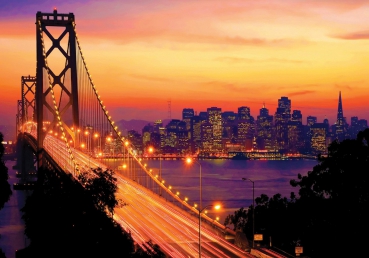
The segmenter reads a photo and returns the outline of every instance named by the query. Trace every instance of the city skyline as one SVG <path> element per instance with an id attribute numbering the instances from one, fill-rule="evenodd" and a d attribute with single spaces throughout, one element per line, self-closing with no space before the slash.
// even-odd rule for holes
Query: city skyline
<path id="1" fill-rule="evenodd" d="M 221 107 L 223 111 L 236 111 L 238 107 L 248 106 L 255 118 L 264 102 L 270 113 L 274 115 L 280 96 L 288 96 L 292 101 L 292 110 L 301 110 L 305 122 L 307 116 L 316 116 L 321 123 L 326 116 L 332 124 L 336 119 L 338 94 L 341 90 L 344 115 L 348 119 L 353 116 L 369 120 L 366 101 L 369 96 L 367 74 L 369 51 L 366 45 L 369 35 L 366 25 L 369 19 L 364 15 L 369 6 L 365 1 L 324 1 L 288 1 L 268 1 L 257 3 L 250 1 L 232 1 L 225 3 L 218 1 L 178 1 L 174 3 L 169 1 L 143 2 L 126 1 L 122 3 L 115 1 L 100 2 L 96 1 L 55 1 L 50 4 L 46 1 L 7 3 L 1 4 L 0 33 L 0 50 L 2 58 L 0 87 L 6 97 L 3 102 L 0 118 L 3 124 L 14 124 L 16 110 L 16 102 L 20 97 L 20 76 L 34 75 L 36 55 L 35 46 L 35 15 L 37 11 L 51 12 L 55 6 L 60 13 L 74 12 L 76 18 L 77 30 L 88 65 L 101 96 L 115 120 L 139 119 L 152 121 L 168 118 L 168 101 L 171 100 L 171 118 L 180 118 L 182 109 L 189 107 L 199 112 L 211 107 Z"/>

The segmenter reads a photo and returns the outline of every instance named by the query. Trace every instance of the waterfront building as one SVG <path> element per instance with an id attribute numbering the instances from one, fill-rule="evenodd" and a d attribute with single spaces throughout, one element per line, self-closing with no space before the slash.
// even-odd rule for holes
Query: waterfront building
<path id="1" fill-rule="evenodd" d="M 213 145 L 212 149 L 215 150 L 221 150 L 222 148 L 222 123 L 221 108 L 213 107 L 207 109 L 208 116 L 208 120 L 209 122 L 212 126 L 213 130 Z"/>
<path id="2" fill-rule="evenodd" d="M 164 127 L 159 127 L 160 141 L 160 149 L 162 153 L 164 146 L 165 148 L 166 142 L 167 129 Z"/>
<path id="3" fill-rule="evenodd" d="M 203 120 L 208 121 L 208 113 L 203 111 L 202 110 L 199 114 L 199 117 Z"/>
<path id="4" fill-rule="evenodd" d="M 128 133 L 128 137 L 127 135 L 128 141 L 135 147 L 133 148 L 139 152 L 136 154 L 142 154 L 143 150 L 142 139 L 142 137 L 137 131 L 133 130 L 129 130 Z"/>
<path id="5" fill-rule="evenodd" d="M 149 145 L 150 145 L 151 138 L 151 134 L 154 130 L 154 127 L 150 124 L 149 124 L 145 126 L 144 127 L 142 130 L 142 142 L 144 147 L 148 146 Z"/>
<path id="6" fill-rule="evenodd" d="M 307 119 L 307 126 L 309 126 L 309 127 L 316 123 L 317 123 L 317 117 L 313 116 L 308 116 Z"/>
<path id="7" fill-rule="evenodd" d="M 251 115 L 250 114 L 250 108 L 245 106 L 243 106 L 238 108 L 238 119 L 241 120 L 249 120 Z"/>
<path id="8" fill-rule="evenodd" d="M 288 152 L 293 153 L 300 153 L 304 148 L 305 147 L 303 133 L 303 126 L 301 122 L 299 121 L 292 121 L 292 120 L 288 122 Z"/>
<path id="9" fill-rule="evenodd" d="M 257 118 L 256 127 L 256 144 L 258 149 L 261 150 L 265 149 L 266 150 L 270 150 L 274 149 L 273 140 L 273 116 L 269 114 L 269 110 L 266 108 L 264 103 L 263 106 L 260 110 L 260 114 Z"/>
<path id="10" fill-rule="evenodd" d="M 207 153 L 213 152 L 214 151 L 213 148 L 214 144 L 212 143 L 214 142 L 213 137 L 213 125 L 209 122 L 206 121 L 201 124 L 201 140 L 202 146 L 201 151 Z"/>
<path id="11" fill-rule="evenodd" d="M 235 112 L 231 111 L 224 111 L 226 112 L 222 112 L 222 115 L 221 113 L 223 123 L 225 123 L 231 121 L 236 121 L 238 117 L 238 116 Z"/>
<path id="12" fill-rule="evenodd" d="M 302 114 L 300 110 L 293 110 L 291 118 L 291 121 L 294 121 L 300 123 L 298 124 L 302 124 Z"/>
<path id="13" fill-rule="evenodd" d="M 201 124 L 207 120 L 203 120 L 200 116 L 194 116 L 191 118 L 190 135 L 190 139 L 191 152 L 193 153 L 197 152 L 202 148 L 201 131 Z"/>
<path id="14" fill-rule="evenodd" d="M 282 98 L 278 100 L 278 107 L 276 111 L 274 120 L 275 122 L 275 146 L 277 150 L 284 151 L 288 149 L 288 121 L 290 121 L 291 117 L 291 100 L 288 99 L 288 97 L 280 97 Z"/>
<path id="15" fill-rule="evenodd" d="M 182 119 L 186 124 L 186 130 L 190 131 L 190 130 L 191 124 L 190 126 L 191 119 L 194 115 L 194 110 L 191 108 L 184 108 L 182 112 Z"/>
<path id="16" fill-rule="evenodd" d="M 164 126 L 163 125 L 162 120 L 156 120 L 154 123 L 153 128 L 153 132 L 158 133 L 160 133 L 160 128 Z"/>
<path id="17" fill-rule="evenodd" d="M 166 136 L 165 147 L 172 147 L 166 149 L 171 149 L 176 150 L 178 147 L 178 124 L 182 121 L 177 119 L 173 119 L 167 124 L 166 128 L 167 134 Z"/>
<path id="18" fill-rule="evenodd" d="M 311 136 L 311 148 L 312 154 L 326 154 L 327 152 L 327 136 L 326 138 L 327 132 L 327 128 L 325 124 L 323 123 L 316 123 L 310 126 Z"/>

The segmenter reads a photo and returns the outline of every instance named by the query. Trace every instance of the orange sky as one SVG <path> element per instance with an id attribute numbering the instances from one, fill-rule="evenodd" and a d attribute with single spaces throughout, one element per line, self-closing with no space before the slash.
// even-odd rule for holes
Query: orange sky
<path id="1" fill-rule="evenodd" d="M 171 100 L 172 118 L 181 118 L 181 109 L 191 107 L 200 112 L 211 106 L 221 107 L 223 111 L 237 111 L 238 106 L 249 106 L 255 119 L 264 102 L 270 113 L 274 114 L 278 98 L 285 95 L 292 100 L 292 109 L 301 109 L 305 123 L 307 115 L 316 115 L 320 123 L 326 116 L 333 124 L 337 113 L 338 91 L 342 92 L 344 115 L 349 119 L 355 115 L 369 120 L 368 108 L 369 42 L 369 2 L 358 0 L 343 1 L 333 0 L 310 0 L 258 1 L 250 0 L 224 1 L 210 0 L 162 1 L 85 1 L 31 1 L 21 0 L 16 3 L 0 3 L 0 86 L 2 94 L 2 105 L 0 115 L 1 124 L 15 124 L 16 105 L 20 95 L 20 79 L 22 75 L 35 75 L 36 60 L 35 16 L 37 11 L 50 12 L 56 5 L 59 13 L 73 12 L 76 18 L 77 30 L 84 55 L 100 95 L 115 120 L 145 119 L 151 121 L 168 118 L 168 100 Z"/>

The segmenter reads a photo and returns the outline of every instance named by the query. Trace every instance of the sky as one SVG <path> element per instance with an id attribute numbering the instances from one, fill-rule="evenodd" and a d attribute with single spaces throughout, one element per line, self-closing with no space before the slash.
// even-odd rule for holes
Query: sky
<path id="1" fill-rule="evenodd" d="M 169 102 L 171 118 L 181 119 L 182 108 L 192 108 L 198 113 L 214 106 L 219 107 L 224 111 L 236 111 L 241 106 L 251 107 L 251 114 L 256 118 L 264 103 L 270 114 L 275 114 L 279 97 L 286 96 L 292 100 L 292 110 L 302 110 L 304 124 L 308 115 L 318 116 L 318 123 L 327 117 L 332 125 L 337 117 L 338 95 L 341 90 L 344 114 L 348 120 L 353 116 L 369 120 L 368 104 L 369 94 L 369 1 L 357 0 L 342 1 L 338 0 L 230 0 L 226 1 L 210 0 L 119 0 L 65 0 L 61 1 L 23 0 L 12 1 L 0 0 L 0 77 L 1 101 L 0 124 L 15 124 L 17 101 L 21 96 L 21 76 L 36 74 L 36 48 L 35 19 L 37 11 L 52 13 L 54 7 L 60 13 L 74 13 L 78 37 L 90 72 L 101 97 L 114 120 L 142 119 L 151 121 L 169 118 Z"/>

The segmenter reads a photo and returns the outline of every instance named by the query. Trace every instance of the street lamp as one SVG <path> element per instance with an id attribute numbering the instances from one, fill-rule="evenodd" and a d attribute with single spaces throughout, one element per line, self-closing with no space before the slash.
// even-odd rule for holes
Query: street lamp
<path id="1" fill-rule="evenodd" d="M 200 202 L 199 210 L 201 210 L 202 206 L 202 168 L 201 163 L 188 157 L 186 160 L 187 163 L 190 164 L 194 161 L 196 163 L 199 165 L 199 178 L 200 184 L 199 182 L 200 199 L 199 204 Z"/>
<path id="2" fill-rule="evenodd" d="M 159 177 L 161 180 L 162 176 L 162 162 L 161 164 L 162 155 L 163 154 L 159 153 Z M 149 153 L 152 154 L 154 153 L 154 149 L 153 147 L 149 147 L 148 150 Z M 160 185 L 159 187 L 159 196 L 163 195 L 162 194 L 162 190 Z"/>
<path id="3" fill-rule="evenodd" d="M 255 248 L 254 244 L 255 232 L 255 210 L 254 199 L 255 201 L 254 196 L 254 181 L 253 181 L 249 178 L 242 178 L 243 181 L 247 181 L 247 180 L 251 182 L 252 182 L 253 188 L 253 215 L 252 213 L 253 219 L 253 237 L 252 244 L 253 248 Z"/>
<path id="4" fill-rule="evenodd" d="M 188 157 L 186 160 L 187 163 L 190 164 L 194 161 L 196 163 L 199 165 L 199 187 L 200 197 L 199 204 L 200 202 L 199 211 L 199 257 L 201 257 L 201 229 L 200 231 L 201 225 L 201 213 L 206 207 L 203 210 L 202 207 L 202 168 L 201 163 Z"/>
<path id="5" fill-rule="evenodd" d="M 214 207 L 215 210 L 219 210 L 221 206 L 219 205 L 207 205 L 207 206 L 200 210 L 199 208 L 199 257 L 201 257 L 201 213 L 206 210 L 206 209 L 210 207 Z"/>
<path id="6" fill-rule="evenodd" d="M 99 141 L 97 143 L 98 145 L 97 149 L 96 147 L 97 151 L 96 150 L 97 153 L 101 152 L 101 138 L 99 134 L 97 133 L 95 133 L 94 136 L 95 139 Z"/>

